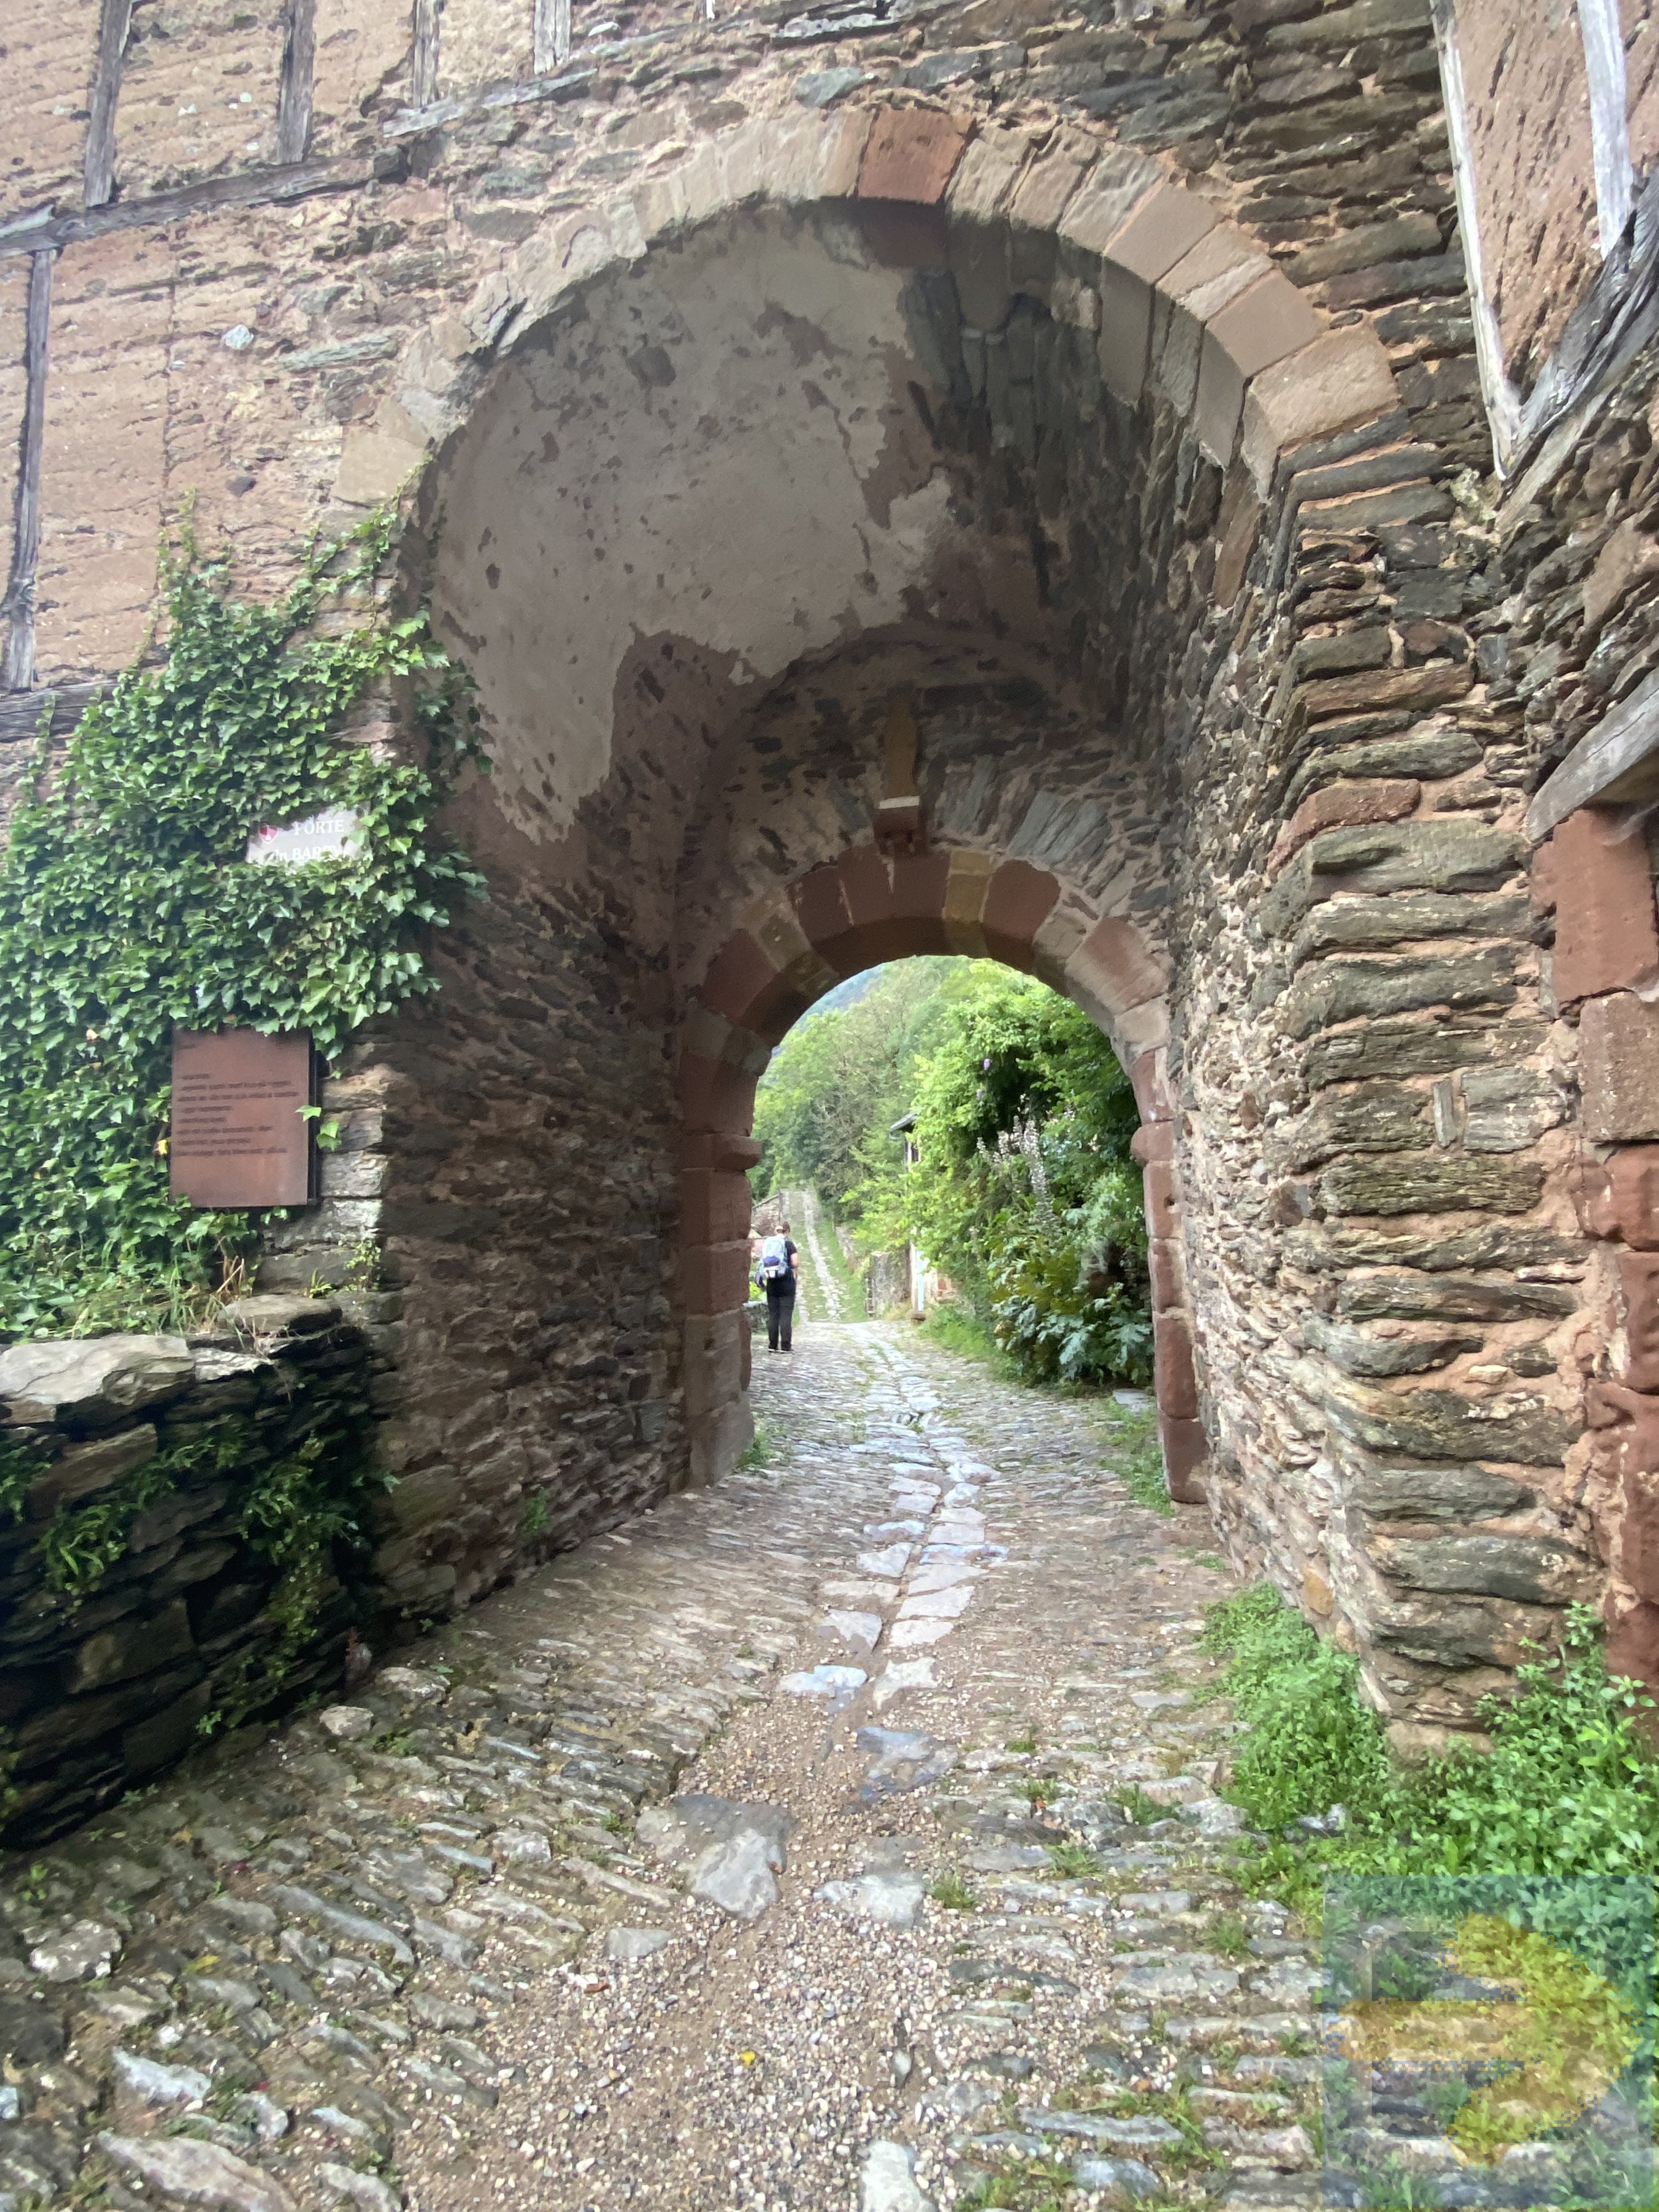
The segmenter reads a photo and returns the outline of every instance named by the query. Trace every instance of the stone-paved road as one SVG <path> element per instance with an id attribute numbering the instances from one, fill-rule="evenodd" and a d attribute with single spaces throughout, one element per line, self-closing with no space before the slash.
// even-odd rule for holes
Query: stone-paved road
<path id="1" fill-rule="evenodd" d="M 247 1753 L 125 1808 L 0 1884 L 0 2206 L 168 2203 L 254 2212 L 344 2204 L 453 2212 L 496 2206 L 919 2212 L 968 2197 L 992 2173 L 1029 2178 L 992 2202 L 1085 2206 L 1139 2196 L 1297 2206 L 1315 2201 L 1309 1958 L 1277 1906 L 1243 1902 L 1225 1875 L 1232 1812 L 1212 1792 L 1229 1728 L 1195 1649 L 1201 1605 L 1229 1587 L 1196 1514 L 1164 1521 L 1127 1499 L 1099 1409 L 1012 1390 L 899 1331 L 865 1325 L 804 1329 L 794 1354 L 756 1362 L 773 1461 L 588 1544 L 414 1648 L 353 1695 Z"/>

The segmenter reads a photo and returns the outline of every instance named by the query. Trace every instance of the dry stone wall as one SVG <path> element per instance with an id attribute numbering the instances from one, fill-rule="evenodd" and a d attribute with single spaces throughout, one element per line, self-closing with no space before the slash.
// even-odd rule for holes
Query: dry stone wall
<path id="1" fill-rule="evenodd" d="M 1622 1223 L 1650 1132 L 1626 1103 L 1580 1115 L 1580 1094 L 1633 1096 L 1648 1012 L 1629 959 L 1561 998 L 1562 875 L 1533 869 L 1528 802 L 1598 705 L 1639 683 L 1647 635 L 1647 361 L 1626 351 L 1620 390 L 1502 495 L 1495 485 L 1434 29 L 1419 0 L 1233 0 L 1229 7 L 775 6 L 711 21 L 646 0 L 576 23 L 567 56 L 517 0 L 458 0 L 398 21 L 341 0 L 249 23 L 154 0 L 89 94 L 43 31 L 34 67 L 89 107 L 82 200 L 37 101 L 0 228 L 0 398 L 19 422 L 4 758 L 135 649 L 154 597 L 155 529 L 186 490 L 254 590 L 282 581 L 299 544 L 417 477 L 406 574 L 478 676 L 494 767 L 455 805 L 491 889 L 434 951 L 443 991 L 355 1048 L 329 1097 L 345 1129 L 318 1209 L 275 1236 L 263 1283 L 344 1285 L 369 1255 L 392 1298 L 373 1399 L 392 1494 L 375 1572 L 413 1617 L 465 1601 L 528 1558 L 729 1466 L 746 1439 L 749 1103 L 772 1042 L 840 974 L 913 951 L 979 951 L 1043 974 L 1097 1014 L 1136 1079 L 1153 1257 L 1159 1403 L 1171 1480 L 1361 1658 L 1403 1744 L 1462 1728 L 1571 1597 L 1605 1595 L 1652 1669 L 1640 1365 L 1618 1367 L 1644 1226 L 1592 1250 L 1583 1222 Z M 1626 343 L 1620 292 L 1573 358 Z M 913 775 L 895 778 L 896 702 L 914 720 Z"/>
<path id="2" fill-rule="evenodd" d="M 187 1753 L 337 1681 L 353 1626 L 372 1632 L 385 1600 L 373 1589 L 368 1550 L 375 1532 L 332 1547 L 301 1592 L 283 1588 L 262 1525 L 245 1510 L 258 1483 L 306 1454 L 324 1482 L 348 1483 L 362 1461 L 386 1298 L 320 1299 L 263 1295 L 232 1305 L 216 1328 L 197 1337 L 121 1336 L 16 1343 L 0 1354 L 0 1840 L 21 1844 L 58 1832 L 142 1785 Z M 120 1520 L 106 1571 L 95 1572 L 86 1519 L 161 1468 L 167 1472 Z"/>

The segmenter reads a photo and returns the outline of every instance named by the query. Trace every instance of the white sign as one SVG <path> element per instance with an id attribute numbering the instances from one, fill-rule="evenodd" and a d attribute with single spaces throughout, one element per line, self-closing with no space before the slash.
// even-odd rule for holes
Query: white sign
<path id="1" fill-rule="evenodd" d="M 352 810 L 335 807 L 283 826 L 262 826 L 249 836 L 246 857 L 250 863 L 297 866 L 319 859 L 347 855 L 356 850 L 361 833 L 360 819 Z"/>

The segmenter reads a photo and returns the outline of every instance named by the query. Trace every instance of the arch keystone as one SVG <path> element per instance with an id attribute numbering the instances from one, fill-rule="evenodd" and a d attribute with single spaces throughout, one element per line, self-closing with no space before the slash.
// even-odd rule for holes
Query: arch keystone
<path id="1" fill-rule="evenodd" d="M 931 207 L 941 204 L 969 137 L 969 127 L 945 112 L 935 109 L 886 107 L 877 112 L 860 165 L 855 196 L 858 199 L 901 203 Z"/>

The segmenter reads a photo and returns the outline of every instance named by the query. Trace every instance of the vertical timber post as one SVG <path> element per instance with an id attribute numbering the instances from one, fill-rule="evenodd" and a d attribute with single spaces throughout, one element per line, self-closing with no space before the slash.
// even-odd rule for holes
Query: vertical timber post
<path id="1" fill-rule="evenodd" d="M 88 209 L 107 204 L 113 194 L 116 149 L 115 122 L 133 0 L 101 0 L 99 40 L 88 100 L 88 124 L 83 165 L 83 199 Z"/>
<path id="2" fill-rule="evenodd" d="M 5 666 L 5 689 L 23 691 L 32 685 L 34 670 L 34 593 L 40 538 L 40 496 L 53 251 L 41 249 L 32 255 L 27 311 L 25 411 L 21 435 L 11 569 L 3 607 L 10 623 Z"/>
<path id="3" fill-rule="evenodd" d="M 280 73 L 277 117 L 277 161 L 283 165 L 303 161 L 310 139 L 313 91 L 315 30 L 315 0 L 289 0 Z"/>

